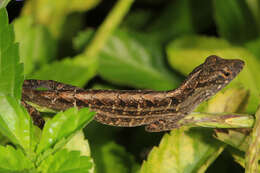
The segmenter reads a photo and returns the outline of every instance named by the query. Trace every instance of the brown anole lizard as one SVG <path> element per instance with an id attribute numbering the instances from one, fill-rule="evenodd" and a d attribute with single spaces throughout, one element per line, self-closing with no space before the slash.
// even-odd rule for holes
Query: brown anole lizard
<path id="1" fill-rule="evenodd" d="M 236 77 L 243 68 L 244 64 L 243 60 L 233 59 L 223 59 L 217 56 L 213 55 L 207 58 L 205 62 L 197 67 L 191 72 L 183 83 L 176 89 L 168 91 L 134 90 L 86 90 L 73 86 L 49 80 L 24 80 L 22 99 L 23 103 L 31 115 L 34 115 L 34 121 L 38 126 L 42 126 L 44 122 L 40 117 L 37 111 L 26 102 L 31 103 L 58 111 L 67 109 L 71 107 L 76 106 L 80 108 L 87 107 L 96 112 L 95 120 L 104 124 L 116 126 L 131 127 L 145 125 L 147 131 L 161 131 L 170 130 L 177 127 L 175 123 L 190 113 L 202 102 L 214 95 Z M 48 90 L 36 90 L 40 87 L 46 88 Z"/>

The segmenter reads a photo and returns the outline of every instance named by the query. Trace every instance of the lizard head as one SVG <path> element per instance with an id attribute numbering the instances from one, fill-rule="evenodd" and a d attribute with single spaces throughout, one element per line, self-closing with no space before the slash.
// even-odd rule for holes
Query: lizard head
<path id="1" fill-rule="evenodd" d="M 187 94 L 194 91 L 194 89 L 200 91 L 200 93 L 205 93 L 200 96 L 207 95 L 207 98 L 215 94 L 220 90 L 223 88 L 233 80 L 239 73 L 242 70 L 245 63 L 241 60 L 235 59 L 224 59 L 219 57 L 215 55 L 211 55 L 206 59 L 204 63 L 195 68 L 189 75 L 180 88 L 183 90 L 187 91 Z"/>
<path id="2" fill-rule="evenodd" d="M 207 86 L 214 86 L 218 88 L 216 89 L 221 89 L 225 86 L 232 80 L 236 77 L 243 68 L 245 63 L 241 60 L 235 59 L 223 59 L 215 55 L 213 55 L 208 57 L 205 61 L 199 68 L 198 81 L 198 85 L 202 86 L 200 87 Z"/>
<path id="3" fill-rule="evenodd" d="M 215 55 L 212 55 L 207 58 L 204 63 L 195 68 L 189 75 L 180 87 L 181 95 L 183 99 L 183 103 L 181 104 L 180 109 L 183 109 L 182 113 L 188 113 L 192 111 L 197 105 L 214 95 L 232 81 L 239 73 L 242 70 L 245 63 L 241 60 L 235 59 L 223 59 Z"/>

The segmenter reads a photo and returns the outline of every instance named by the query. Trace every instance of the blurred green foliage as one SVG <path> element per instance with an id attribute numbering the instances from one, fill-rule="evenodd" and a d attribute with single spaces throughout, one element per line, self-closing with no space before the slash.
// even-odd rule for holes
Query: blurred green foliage
<path id="1" fill-rule="evenodd" d="M 28 151 L 23 153 L 20 149 L 16 150 L 7 146 L 0 147 L 0 155 L 10 155 L 12 163 L 0 169 L 5 171 L 17 166 L 17 170 L 31 169 L 30 160 L 23 159 L 23 163 L 14 157 L 28 158 L 26 154 L 34 152 L 36 142 L 40 140 L 29 133 L 21 134 L 23 130 L 33 133 L 37 133 L 30 123 L 25 126 L 19 126 L 30 119 L 24 109 L 18 105 L 21 93 L 22 80 L 30 78 L 46 80 L 50 79 L 82 87 L 92 88 L 96 86 L 100 88 L 127 89 L 131 88 L 138 89 L 168 90 L 176 88 L 189 72 L 195 67 L 203 62 L 207 56 L 214 54 L 224 58 L 244 59 L 246 66 L 239 76 L 230 84 L 227 88 L 242 88 L 242 91 L 248 90 L 251 95 L 243 100 L 243 109 L 230 110 L 230 112 L 242 111 L 254 114 L 259 103 L 260 85 L 260 2 L 256 0 L 229 0 L 176 0 L 172 1 L 160 0 L 155 1 L 143 0 L 134 1 L 130 0 L 107 1 L 95 0 L 40 0 L 36 1 L 26 0 L 23 5 L 20 13 L 9 26 L 6 12 L 1 11 L 0 16 L 0 88 L 1 96 L 0 117 L 7 115 L 12 118 L 0 119 L 0 131 L 10 140 Z M 129 129 L 110 127 L 93 122 L 84 129 L 84 134 L 88 138 L 91 151 L 84 158 L 77 152 L 71 152 L 60 148 L 72 137 L 75 132 L 83 128 L 79 121 L 89 122 L 93 115 L 89 115 L 88 119 L 80 120 L 85 116 L 73 109 L 65 112 L 67 119 L 61 119 L 63 113 L 59 113 L 55 118 L 49 121 L 46 128 L 42 133 L 42 139 L 37 149 L 38 153 L 45 152 L 37 159 L 44 160 L 38 171 L 58 171 L 70 161 L 75 172 L 84 168 L 72 161 L 74 159 L 86 164 L 84 169 L 91 172 L 103 173 L 118 172 L 159 172 L 163 170 L 167 172 L 205 172 L 223 150 L 225 145 L 212 138 L 212 132 L 206 129 L 198 130 L 180 129 L 165 135 L 161 141 L 159 147 L 153 149 L 145 162 L 139 167 L 148 155 L 140 156 L 151 147 L 158 144 L 163 134 L 147 134 L 143 129 L 133 128 Z M 229 144 L 240 141 L 242 134 L 231 133 L 227 135 L 218 132 L 222 141 Z M 13 4 L 22 3 L 12 1 L 8 4 L 9 0 L 0 0 L 0 9 L 6 6 L 11 14 Z M 202 105 L 198 110 L 210 111 L 207 107 L 212 101 Z M 231 152 L 236 161 L 242 165 L 243 160 Z M 79 140 L 80 145 L 89 145 L 81 136 Z M 229 172 L 228 168 L 218 168 L 217 172 Z M 74 113 L 78 115 L 77 119 L 71 118 Z M 59 121 L 60 127 L 52 126 Z M 239 99 L 239 94 L 234 94 L 235 99 Z M 48 134 L 53 130 L 58 131 L 54 134 Z M 54 155 L 51 151 L 60 149 Z M 240 149 L 240 146 L 233 145 L 234 148 Z M 20 62 L 24 63 L 24 73 L 22 66 Z M 182 156 L 189 153 L 189 157 Z M 94 159 L 95 169 L 92 167 Z M 18 46 L 14 41 L 19 43 L 19 52 Z M 215 107 L 220 105 L 216 102 Z M 63 172 L 69 171 L 64 168 Z M 243 170 L 238 166 L 239 171 Z"/>

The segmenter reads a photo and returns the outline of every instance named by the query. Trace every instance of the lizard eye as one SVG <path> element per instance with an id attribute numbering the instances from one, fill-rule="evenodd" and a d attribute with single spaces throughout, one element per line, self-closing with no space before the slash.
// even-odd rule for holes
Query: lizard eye
<path id="1" fill-rule="evenodd" d="M 224 74 L 226 77 L 230 76 L 230 72 L 224 72 Z"/>

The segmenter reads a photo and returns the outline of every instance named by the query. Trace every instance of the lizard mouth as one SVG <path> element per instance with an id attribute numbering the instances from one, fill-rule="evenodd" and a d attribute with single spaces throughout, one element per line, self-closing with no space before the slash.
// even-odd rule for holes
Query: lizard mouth
<path id="1" fill-rule="evenodd" d="M 235 59 L 233 65 L 234 69 L 236 69 L 236 73 L 235 71 L 234 77 L 241 72 L 245 64 L 245 62 L 241 60 L 237 59 Z"/>
<path id="2" fill-rule="evenodd" d="M 238 69 L 242 70 L 245 64 L 245 62 L 241 60 L 236 60 L 235 64 L 234 62 L 234 67 Z"/>

